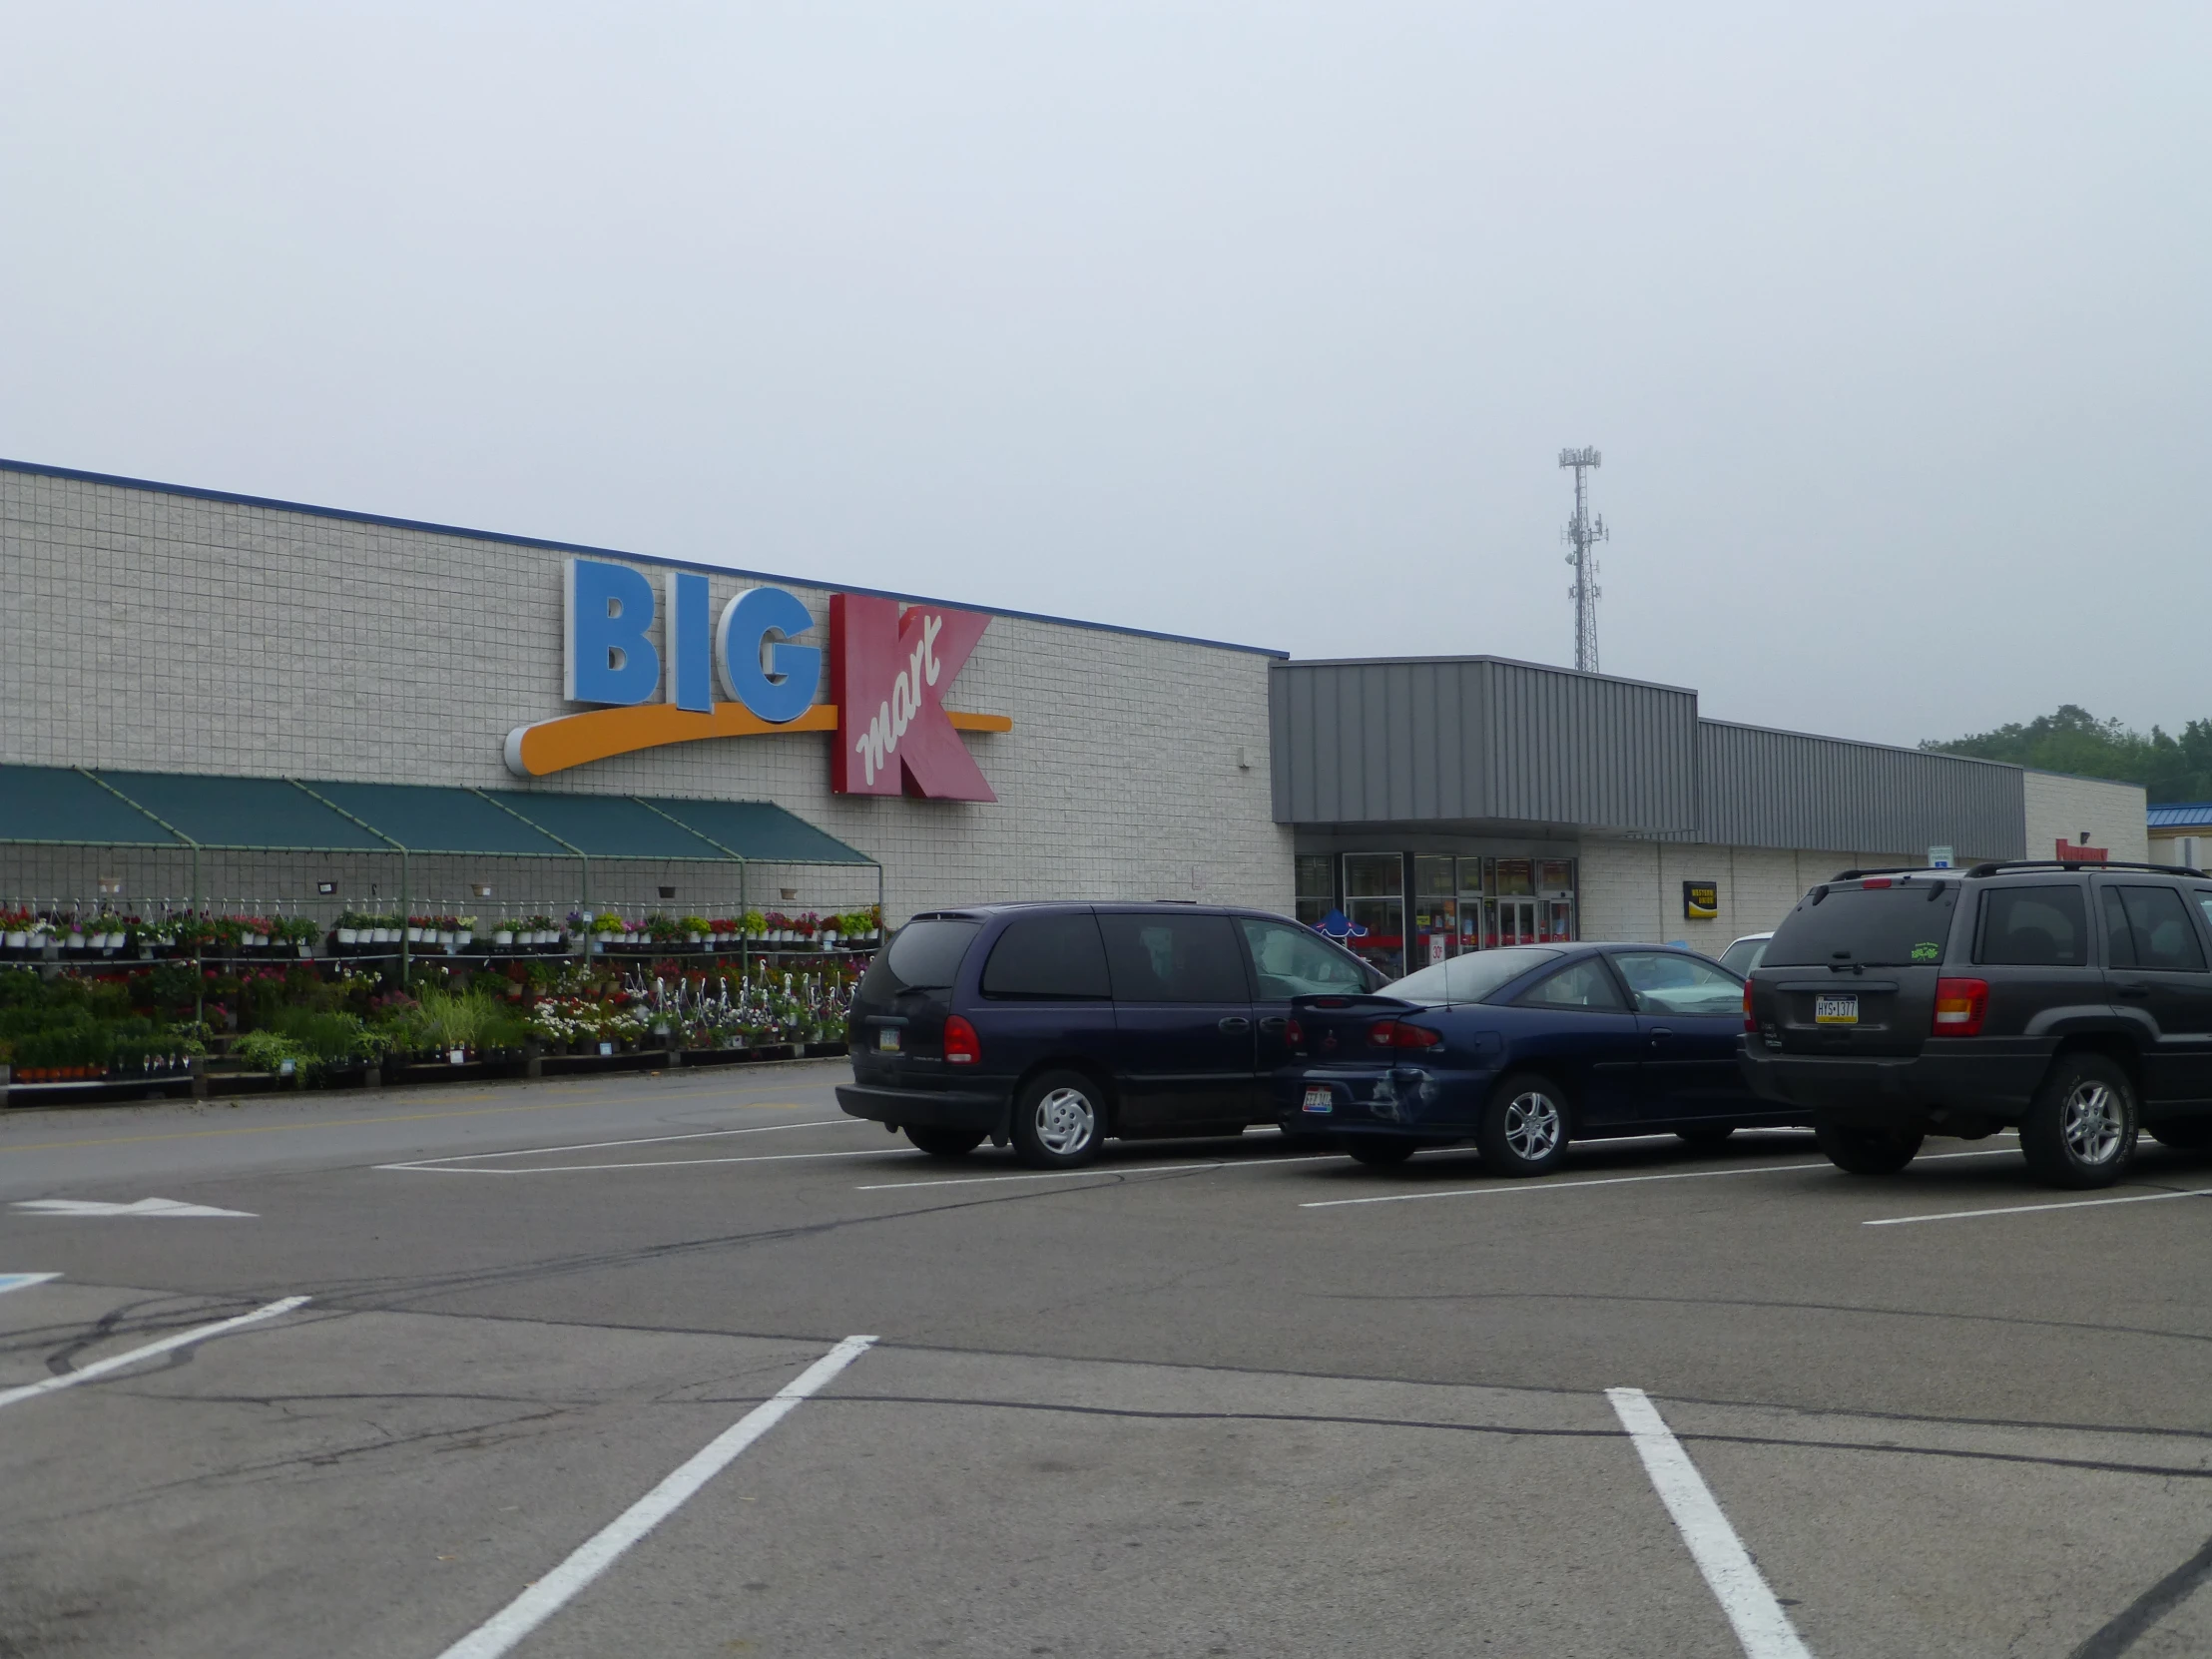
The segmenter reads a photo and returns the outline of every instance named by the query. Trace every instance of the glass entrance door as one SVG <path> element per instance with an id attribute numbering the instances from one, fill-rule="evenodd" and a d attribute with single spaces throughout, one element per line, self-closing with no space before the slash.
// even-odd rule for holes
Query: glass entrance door
<path id="1" fill-rule="evenodd" d="M 1497 932 L 1496 943 L 1501 946 L 1539 943 L 1538 920 L 1538 901 L 1533 898 L 1500 897 L 1496 902 Z"/>

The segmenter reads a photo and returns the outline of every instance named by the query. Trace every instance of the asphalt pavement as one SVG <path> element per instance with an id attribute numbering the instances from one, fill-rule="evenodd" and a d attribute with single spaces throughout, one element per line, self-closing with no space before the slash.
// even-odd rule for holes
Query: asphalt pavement
<path id="1" fill-rule="evenodd" d="M 2122 1188 L 2066 1195 L 2028 1185 L 2011 1141 L 1940 1142 L 1896 1178 L 1844 1177 L 1799 1133 L 1742 1134 L 1715 1153 L 1663 1138 L 1579 1146 L 1552 1177 L 1500 1181 L 1467 1149 L 1377 1171 L 1255 1131 L 1237 1139 L 1115 1145 L 1092 1171 L 1039 1175 L 995 1151 L 936 1161 L 833 1107 L 841 1065 L 0 1115 L 0 1655 L 355 1655 L 415 1659 L 628 1655 L 1822 1655 L 2169 1656 L 2212 1652 L 2212 1158 L 2151 1147 Z"/>

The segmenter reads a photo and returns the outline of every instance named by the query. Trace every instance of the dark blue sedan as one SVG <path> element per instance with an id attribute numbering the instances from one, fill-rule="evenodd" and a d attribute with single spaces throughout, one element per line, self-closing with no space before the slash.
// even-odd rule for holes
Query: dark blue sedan
<path id="1" fill-rule="evenodd" d="M 1537 1175 L 1557 1166 L 1570 1140 L 1672 1132 L 1693 1143 L 1717 1143 L 1739 1127 L 1789 1125 L 1803 1116 L 1751 1097 L 1738 1072 L 1735 1042 L 1743 1027 L 1744 981 L 1716 962 L 1686 950 L 1648 945 L 1594 944 L 1507 947 L 1465 954 L 1420 970 L 1370 995 L 1308 995 L 1294 1000 L 1289 1034 L 1293 1063 L 1277 1072 L 1278 1119 L 1290 1132 L 1332 1132 L 1355 1159 L 1377 1165 L 1399 1163 L 1421 1147 L 1472 1140 L 1491 1169 L 1510 1175 Z"/>

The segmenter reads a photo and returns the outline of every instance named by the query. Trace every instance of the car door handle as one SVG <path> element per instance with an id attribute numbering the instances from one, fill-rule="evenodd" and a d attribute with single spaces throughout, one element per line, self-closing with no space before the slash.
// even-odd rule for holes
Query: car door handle
<path id="1" fill-rule="evenodd" d="M 1673 1034 L 1671 1028 L 1654 1028 L 1648 1033 L 1654 1041 L 1671 1038 Z"/>
<path id="2" fill-rule="evenodd" d="M 1287 1030 L 1288 1020 L 1284 1017 L 1266 1017 L 1259 1022 L 1260 1031 L 1267 1034 L 1279 1034 Z"/>
<path id="3" fill-rule="evenodd" d="M 1251 1021 L 1245 1016 L 1228 1016 L 1221 1019 L 1218 1027 L 1222 1032 L 1232 1034 L 1242 1033 L 1251 1029 Z"/>
<path id="4" fill-rule="evenodd" d="M 2144 984 L 2122 984 L 2114 987 L 2118 995 L 2125 997 L 2136 998 L 2149 997 L 2152 988 Z"/>

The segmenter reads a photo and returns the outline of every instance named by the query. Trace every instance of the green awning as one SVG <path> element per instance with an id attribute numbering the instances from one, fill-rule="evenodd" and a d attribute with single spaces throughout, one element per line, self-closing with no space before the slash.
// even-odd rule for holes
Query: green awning
<path id="1" fill-rule="evenodd" d="M 575 849 L 474 791 L 449 787 L 321 781 L 301 781 L 297 787 L 327 801 L 413 853 L 575 857 Z"/>
<path id="2" fill-rule="evenodd" d="M 874 860 L 773 803 L 639 797 L 640 801 L 751 861 L 803 864 L 872 864 Z"/>
<path id="3" fill-rule="evenodd" d="M 393 852 L 393 845 L 283 779 L 101 771 L 94 776 L 200 846 L 229 849 Z"/>
<path id="4" fill-rule="evenodd" d="M 496 790 L 480 792 L 588 856 L 730 861 L 730 852 L 630 797 Z"/>
<path id="5" fill-rule="evenodd" d="M 187 843 L 149 816 L 81 772 L 72 769 L 0 766 L 0 842 L 183 848 Z"/>
<path id="6" fill-rule="evenodd" d="M 775 804 L 273 778 L 0 766 L 0 843 L 217 848 L 229 851 L 346 851 L 448 855 L 872 865 L 875 861 Z"/>

